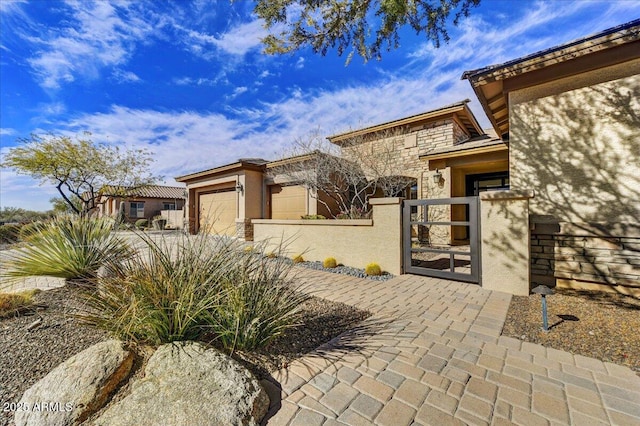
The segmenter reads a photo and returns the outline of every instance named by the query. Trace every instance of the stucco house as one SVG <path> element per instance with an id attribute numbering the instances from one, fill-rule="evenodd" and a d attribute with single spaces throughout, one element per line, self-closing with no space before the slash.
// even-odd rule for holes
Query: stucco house
<path id="1" fill-rule="evenodd" d="M 164 215 L 167 220 L 167 224 L 175 228 L 182 228 L 183 224 L 183 209 L 186 201 L 185 188 L 181 187 L 156 185 L 150 185 L 139 188 L 133 188 L 126 191 L 117 191 L 118 196 L 104 196 L 99 200 L 98 215 L 115 217 L 123 212 L 125 220 L 130 223 L 134 223 L 140 219 L 147 219 L 150 224 L 155 216 Z"/>
<path id="2" fill-rule="evenodd" d="M 486 201 L 482 216 L 494 222 L 477 225 L 495 229 L 498 220 L 504 232 L 496 236 L 483 229 L 485 251 L 497 258 L 484 269 L 501 267 L 507 277 L 518 263 L 520 281 L 525 281 L 524 294 L 529 283 L 602 288 L 615 286 L 618 291 L 638 293 L 640 280 L 640 60 L 640 19 L 584 38 L 514 60 L 465 73 L 494 128 L 483 130 L 465 100 L 423 113 L 327 137 L 329 141 L 339 147 L 345 160 L 358 163 L 362 149 L 386 160 L 389 174 L 407 177 L 407 186 L 391 196 L 407 200 L 478 196 Z M 189 197 L 187 209 L 192 233 L 203 229 L 251 240 L 254 236 L 254 223 L 263 228 L 259 234 L 267 237 L 269 224 L 304 226 L 299 217 L 318 214 L 332 216 L 331 206 L 293 176 L 278 173 L 278 169 L 292 162 L 303 164 L 312 158 L 304 155 L 271 162 L 261 159 L 242 159 L 234 163 L 176 178 L 187 185 Z M 424 216 L 417 221 L 443 221 L 446 231 L 438 236 L 440 243 L 452 246 L 470 244 L 470 206 L 453 204 L 439 210 L 440 220 Z M 386 215 L 400 214 L 392 202 L 374 203 Z M 403 221 L 414 221 L 421 214 L 412 203 Z M 402 271 L 404 267 L 400 255 L 394 257 L 393 271 Z M 406 234 L 404 239 L 421 239 L 421 230 Z M 354 227 L 376 224 L 353 222 Z M 387 216 L 394 225 L 403 222 Z M 388 250 L 404 250 L 394 246 Z M 451 270 L 455 263 L 451 254 Z"/>
<path id="3" fill-rule="evenodd" d="M 329 137 L 329 141 L 339 146 L 346 161 L 357 161 L 354 151 L 360 149 L 386 152 L 392 173 L 407 176 L 411 182 L 399 196 L 407 198 L 431 198 L 464 195 L 466 189 L 451 178 L 470 179 L 484 188 L 484 179 L 495 174 L 507 174 L 507 145 L 483 131 L 468 106 L 468 99 L 454 104 L 409 117 Z M 205 227 L 211 232 L 220 233 L 246 239 L 252 239 L 251 219 L 298 219 L 307 215 L 334 216 L 336 207 L 327 199 L 295 180 L 295 176 L 277 172 L 288 163 L 311 161 L 313 153 L 274 161 L 259 159 L 241 159 L 233 163 L 178 177 L 176 181 L 187 184 L 188 194 L 187 216 L 193 233 Z M 436 173 L 442 176 L 440 184 L 434 184 L 433 177 Z M 432 155 L 436 159 L 429 162 L 424 160 L 423 155 Z"/>
<path id="4" fill-rule="evenodd" d="M 621 292 L 640 294 L 640 19 L 615 28 L 501 64 L 465 72 L 462 77 L 469 80 L 495 130 L 509 145 L 509 183 L 512 189 L 533 190 L 535 195 L 530 201 L 531 251 L 531 282 L 555 285 L 589 287 L 615 286 Z"/>

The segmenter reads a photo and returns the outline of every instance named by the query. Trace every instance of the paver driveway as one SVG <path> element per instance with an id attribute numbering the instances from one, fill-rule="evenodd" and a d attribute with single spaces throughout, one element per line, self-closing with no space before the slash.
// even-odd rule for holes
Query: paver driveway
<path id="1" fill-rule="evenodd" d="M 628 368 L 506 337 L 500 336 L 510 300 L 510 295 L 483 290 L 477 286 L 437 279 L 406 275 L 384 282 L 378 282 L 305 269 L 299 277 L 315 295 L 370 310 L 374 314 L 364 326 L 333 341 L 316 352 L 273 374 L 281 389 L 282 401 L 271 410 L 267 425 L 389 425 L 514 424 L 529 425 L 570 424 L 580 425 L 613 424 L 625 425 L 640 424 L 640 379 Z"/>

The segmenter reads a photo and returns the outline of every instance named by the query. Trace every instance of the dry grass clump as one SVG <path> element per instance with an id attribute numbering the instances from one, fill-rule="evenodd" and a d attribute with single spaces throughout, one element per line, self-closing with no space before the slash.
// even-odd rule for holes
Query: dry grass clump
<path id="1" fill-rule="evenodd" d="M 0 318 L 4 318 L 18 314 L 25 308 L 27 308 L 33 304 L 33 296 L 41 291 L 37 289 L 34 289 L 16 293 L 0 293 Z"/>

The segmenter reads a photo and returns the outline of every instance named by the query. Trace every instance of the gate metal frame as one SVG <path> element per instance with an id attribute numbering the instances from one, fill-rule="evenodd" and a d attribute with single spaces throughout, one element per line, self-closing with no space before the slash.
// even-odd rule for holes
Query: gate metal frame
<path id="1" fill-rule="evenodd" d="M 475 196 L 459 197 L 440 199 L 403 200 L 403 260 L 404 272 L 474 283 L 480 284 L 481 279 L 480 262 L 480 237 L 479 197 Z M 417 248 L 412 248 L 411 231 L 412 225 L 420 225 L 469 226 L 470 253 L 453 249 Z M 411 221 L 411 206 L 422 206 L 425 211 L 432 205 L 469 205 L 469 221 Z M 449 253 L 450 263 L 449 271 L 422 267 L 412 266 L 412 255 L 417 252 Z M 455 272 L 455 255 L 471 256 L 471 274 Z M 429 218 L 426 213 L 423 218 Z"/>

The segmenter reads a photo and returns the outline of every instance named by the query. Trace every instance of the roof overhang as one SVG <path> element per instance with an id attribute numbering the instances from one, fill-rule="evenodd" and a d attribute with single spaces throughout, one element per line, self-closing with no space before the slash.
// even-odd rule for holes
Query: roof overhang
<path id="1" fill-rule="evenodd" d="M 499 140 L 495 140 L 480 145 L 478 144 L 463 144 L 450 149 L 444 149 L 420 155 L 419 158 L 422 160 L 433 160 L 448 159 L 469 156 L 504 151 L 508 151 L 508 145 L 503 141 Z"/>
<path id="2" fill-rule="evenodd" d="M 174 179 L 178 182 L 184 182 L 186 183 L 203 178 L 214 177 L 218 175 L 247 170 L 260 171 L 264 170 L 266 162 L 265 160 L 258 159 L 244 160 L 242 159 L 237 162 L 224 165 L 214 168 L 186 175 L 177 177 Z"/>
<path id="3" fill-rule="evenodd" d="M 441 119 L 450 117 L 454 118 L 464 127 L 471 137 L 476 137 L 484 133 L 467 104 L 471 101 L 466 100 L 434 110 L 404 118 L 372 126 L 327 137 L 329 141 L 335 144 L 340 145 L 355 138 L 408 126 L 414 127 Z"/>
<path id="4" fill-rule="evenodd" d="M 587 37 L 504 63 L 464 72 L 461 79 L 468 79 L 481 104 L 498 135 L 505 139 L 509 131 L 509 112 L 508 95 L 511 91 L 541 84 L 562 78 L 629 61 L 640 57 L 640 20 L 635 20 Z"/>

